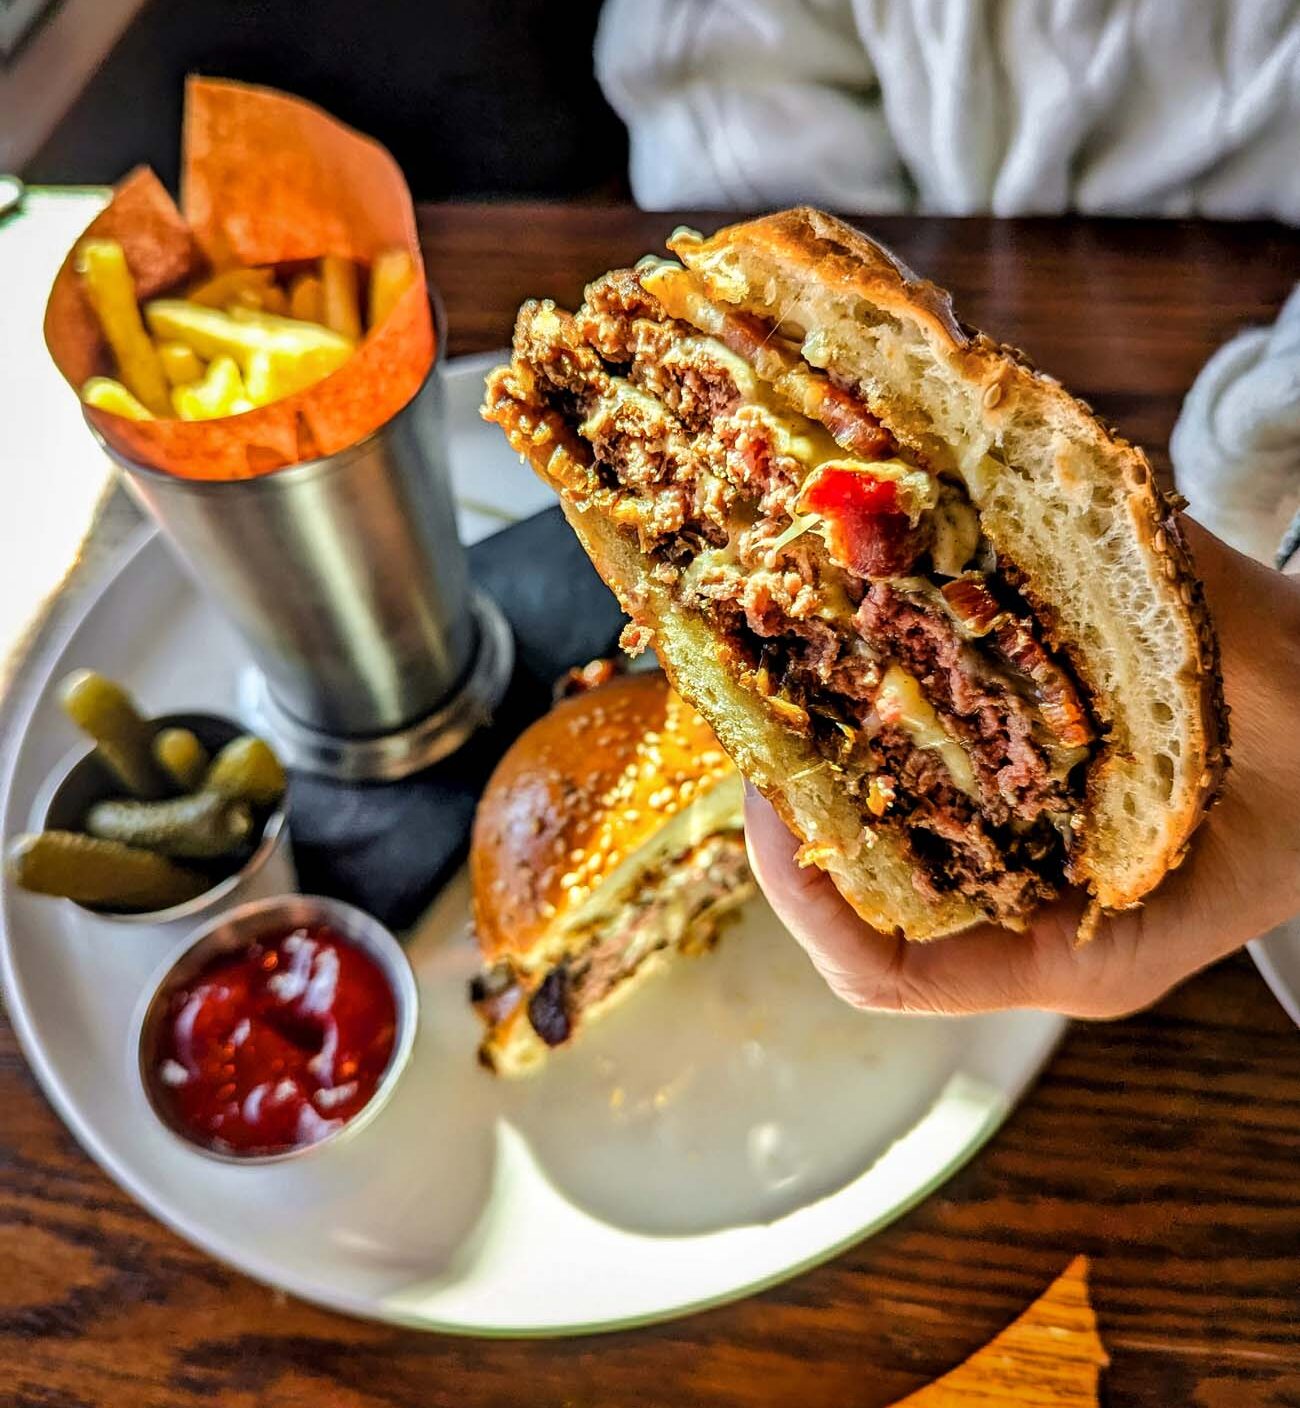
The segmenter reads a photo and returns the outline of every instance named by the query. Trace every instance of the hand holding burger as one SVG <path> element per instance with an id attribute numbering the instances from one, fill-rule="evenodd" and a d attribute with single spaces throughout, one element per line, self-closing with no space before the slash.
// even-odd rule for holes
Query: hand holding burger
<path id="1" fill-rule="evenodd" d="M 746 798 L 746 833 L 754 874 L 771 904 L 837 994 L 857 1007 L 892 1011 L 962 1013 L 1031 1006 L 1087 1018 L 1114 1017 L 1145 1007 L 1188 976 L 1300 912 L 1300 730 L 1296 726 L 1296 701 L 1300 696 L 1300 581 L 1279 575 L 1227 547 L 1195 524 L 1186 525 L 1221 639 L 1225 693 L 1232 709 L 1233 765 L 1223 796 L 1188 859 L 1140 909 L 1103 919 L 1091 944 L 1075 943 L 1081 896 L 1040 910 L 1024 934 L 985 926 L 939 944 L 911 945 L 871 928 L 855 915 L 820 870 L 798 868 L 793 859 L 798 843 L 757 793 Z"/>

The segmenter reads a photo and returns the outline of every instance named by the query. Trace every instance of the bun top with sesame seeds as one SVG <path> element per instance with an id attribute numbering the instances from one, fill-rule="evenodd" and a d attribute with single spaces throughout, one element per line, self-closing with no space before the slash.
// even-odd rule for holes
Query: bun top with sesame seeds
<path id="1" fill-rule="evenodd" d="M 473 829 L 469 859 L 475 932 L 487 963 L 510 957 L 518 970 L 543 969 L 564 954 L 567 935 L 588 924 L 606 895 L 625 893 L 633 876 L 719 829 L 740 826 L 740 778 L 706 722 L 670 688 L 662 673 L 621 675 L 605 685 L 564 700 L 522 734 L 498 765 L 480 802 Z"/>

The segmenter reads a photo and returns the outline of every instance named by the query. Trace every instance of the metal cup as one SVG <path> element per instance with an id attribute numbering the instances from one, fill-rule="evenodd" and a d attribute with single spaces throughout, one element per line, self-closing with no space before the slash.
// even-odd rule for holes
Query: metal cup
<path id="1" fill-rule="evenodd" d="M 397 778 L 446 754 L 488 716 L 504 690 L 513 652 L 508 628 L 490 599 L 472 593 L 449 487 L 439 327 L 435 364 L 414 397 L 392 418 L 356 444 L 333 454 L 244 480 L 195 481 L 128 460 L 99 438 L 135 498 L 160 526 L 180 560 L 242 636 L 268 687 L 261 722 L 293 766 L 346 778 Z"/>

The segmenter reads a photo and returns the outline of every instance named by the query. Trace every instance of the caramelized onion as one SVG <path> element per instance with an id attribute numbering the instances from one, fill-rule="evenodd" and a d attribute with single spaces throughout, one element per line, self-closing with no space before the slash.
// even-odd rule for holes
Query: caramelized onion
<path id="1" fill-rule="evenodd" d="M 941 586 L 940 592 L 952 613 L 970 635 L 986 636 L 1006 614 L 988 589 L 981 574 L 970 573 L 959 577 Z"/>

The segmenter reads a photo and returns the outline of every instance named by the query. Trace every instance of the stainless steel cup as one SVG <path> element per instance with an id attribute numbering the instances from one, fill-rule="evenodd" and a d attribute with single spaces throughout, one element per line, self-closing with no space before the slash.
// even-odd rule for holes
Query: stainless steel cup
<path id="1" fill-rule="evenodd" d="M 161 528 L 183 564 L 241 634 L 265 679 L 270 705 L 264 722 L 291 764 L 344 777 L 397 777 L 450 751 L 495 704 L 509 675 L 509 630 L 489 601 L 471 594 L 465 553 L 458 538 L 446 459 L 445 409 L 439 353 L 426 381 L 402 410 L 360 442 L 336 453 L 247 480 L 189 480 L 126 459 L 100 440 L 134 496 Z M 424 728 L 398 748 L 374 747 L 439 713 L 454 716 L 453 725 Z M 448 709 L 472 681 L 472 707 Z"/>

